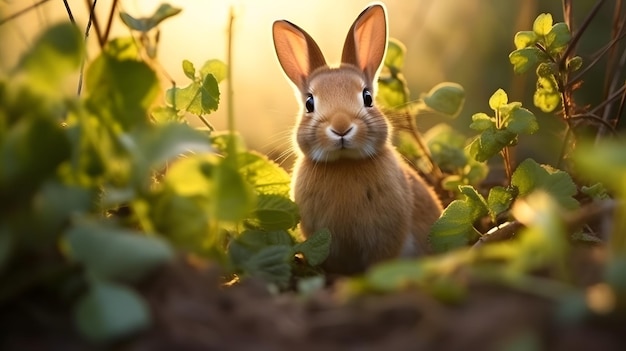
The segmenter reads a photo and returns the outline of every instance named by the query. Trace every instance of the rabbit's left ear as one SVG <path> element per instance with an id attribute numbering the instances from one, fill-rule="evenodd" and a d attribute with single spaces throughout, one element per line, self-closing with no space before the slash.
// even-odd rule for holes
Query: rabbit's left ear
<path id="1" fill-rule="evenodd" d="M 363 71 L 369 81 L 373 81 L 376 73 L 384 57 L 387 43 L 387 29 L 385 9 L 382 4 L 376 4 L 365 9 L 356 19 L 349 31 L 344 44 L 342 56 L 342 62 L 355 65 Z"/>

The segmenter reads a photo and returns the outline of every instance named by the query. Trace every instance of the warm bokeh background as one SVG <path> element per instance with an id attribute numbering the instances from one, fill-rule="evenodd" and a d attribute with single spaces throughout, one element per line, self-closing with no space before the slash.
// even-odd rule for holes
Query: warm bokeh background
<path id="1" fill-rule="evenodd" d="M 159 61 L 178 86 L 186 85 L 187 80 L 181 69 L 182 59 L 188 59 L 198 67 L 209 58 L 226 59 L 226 30 L 230 7 L 235 11 L 233 74 L 234 102 L 237 127 L 245 137 L 250 147 L 268 153 L 282 151 L 289 143 L 289 130 L 292 125 L 298 108 L 292 91 L 275 58 L 271 36 L 271 23 L 277 19 L 288 19 L 308 31 L 317 41 L 330 62 L 338 60 L 344 35 L 355 17 L 371 1 L 367 0 L 329 0 L 307 1 L 281 0 L 169 0 L 172 5 L 183 8 L 180 14 L 165 21 L 160 27 Z M 455 124 L 466 129 L 473 112 L 488 111 L 488 98 L 499 87 L 506 89 L 511 100 L 520 100 L 537 112 L 531 104 L 534 74 L 514 78 L 507 54 L 514 49 L 513 38 L 516 31 L 530 29 L 534 19 L 540 12 L 551 12 L 557 22 L 563 20 L 561 1 L 555 0 L 387 0 L 386 4 L 390 23 L 390 35 L 405 43 L 407 50 L 405 74 L 414 99 L 440 81 L 453 81 L 465 86 L 467 97 L 465 108 Z M 7 72 L 15 65 L 21 52 L 27 49 L 37 33 L 48 25 L 68 18 L 63 1 L 53 0 L 0 27 L 0 72 Z M 580 51 L 584 58 L 608 42 L 614 1 L 608 1 L 582 41 Z M 120 0 L 121 8 L 135 17 L 147 16 L 157 8 L 161 1 L 152 0 Z M 601 88 L 604 72 L 596 70 L 587 80 L 588 87 L 580 97 L 581 104 L 600 100 Z M 39 1 L 1 0 L 0 5 L 0 18 L 4 18 Z M 88 22 L 87 1 L 69 0 L 69 4 L 78 23 L 83 29 Z M 596 2 L 591 0 L 575 1 L 575 28 Z M 558 136 L 552 128 L 547 135 L 540 135 L 537 140 L 548 140 L 548 144 L 537 143 L 534 152 L 531 144 L 530 152 L 538 153 L 541 161 L 546 147 L 553 147 L 549 140 L 557 140 Z M 103 26 L 111 5 L 111 0 L 99 0 L 96 13 Z M 209 117 L 217 128 L 225 128 L 225 100 L 219 110 Z M 130 33 L 116 17 L 112 32 L 113 36 L 126 36 Z M 441 120 L 430 115 L 419 123 L 425 128 Z M 548 126 L 557 119 L 552 116 L 540 116 L 540 127 Z M 88 53 L 93 58 L 99 50 L 92 35 Z M 163 84 L 165 90 L 170 84 L 165 78 Z M 545 162 L 555 161 L 546 156 Z"/>

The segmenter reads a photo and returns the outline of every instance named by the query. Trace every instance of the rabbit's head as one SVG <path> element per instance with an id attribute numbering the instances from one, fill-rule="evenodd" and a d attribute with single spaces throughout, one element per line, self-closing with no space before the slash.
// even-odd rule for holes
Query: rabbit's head
<path id="1" fill-rule="evenodd" d="M 375 157 L 388 142 L 389 126 L 384 116 L 379 109 L 375 107 L 374 90 L 375 80 L 386 50 L 387 38 L 387 30 L 385 10 L 381 4 L 376 4 L 365 9 L 356 19 L 349 31 L 344 44 L 340 66 L 332 68 L 328 66 L 320 49 L 313 39 L 302 29 L 287 21 L 276 21 L 273 26 L 274 44 L 279 61 L 285 73 L 297 88 L 303 112 L 295 132 L 298 146 L 305 156 L 317 162 L 327 162 L 345 158 L 358 159 Z"/>

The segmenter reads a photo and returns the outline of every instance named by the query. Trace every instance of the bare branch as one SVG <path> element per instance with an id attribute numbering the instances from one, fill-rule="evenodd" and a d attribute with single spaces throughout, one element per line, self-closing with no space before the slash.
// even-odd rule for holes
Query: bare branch
<path id="1" fill-rule="evenodd" d="M 569 44 L 566 49 L 559 63 L 559 67 L 565 67 L 565 64 L 568 58 L 575 48 L 582 35 L 593 19 L 599 10 L 602 5 L 604 4 L 605 0 L 598 0 L 589 14 L 585 19 L 581 26 L 579 30 L 577 30 Z"/>
<path id="2" fill-rule="evenodd" d="M 40 0 L 39 2 L 35 3 L 32 5 L 13 14 L 5 18 L 0 20 L 0 25 L 2 25 L 12 20 L 21 16 L 22 15 L 27 13 L 32 10 L 49 1 L 50 0 Z"/>

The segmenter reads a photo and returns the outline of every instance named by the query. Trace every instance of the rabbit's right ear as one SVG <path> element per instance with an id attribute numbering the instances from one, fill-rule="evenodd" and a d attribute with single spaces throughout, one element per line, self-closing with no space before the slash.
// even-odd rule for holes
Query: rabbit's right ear
<path id="1" fill-rule="evenodd" d="M 273 22 L 273 39 L 276 52 L 279 61 L 284 71 L 291 80 L 301 91 L 304 87 L 304 83 L 308 76 L 316 69 L 327 64 L 320 49 L 313 39 L 303 30 L 297 26 L 285 20 Z"/>

